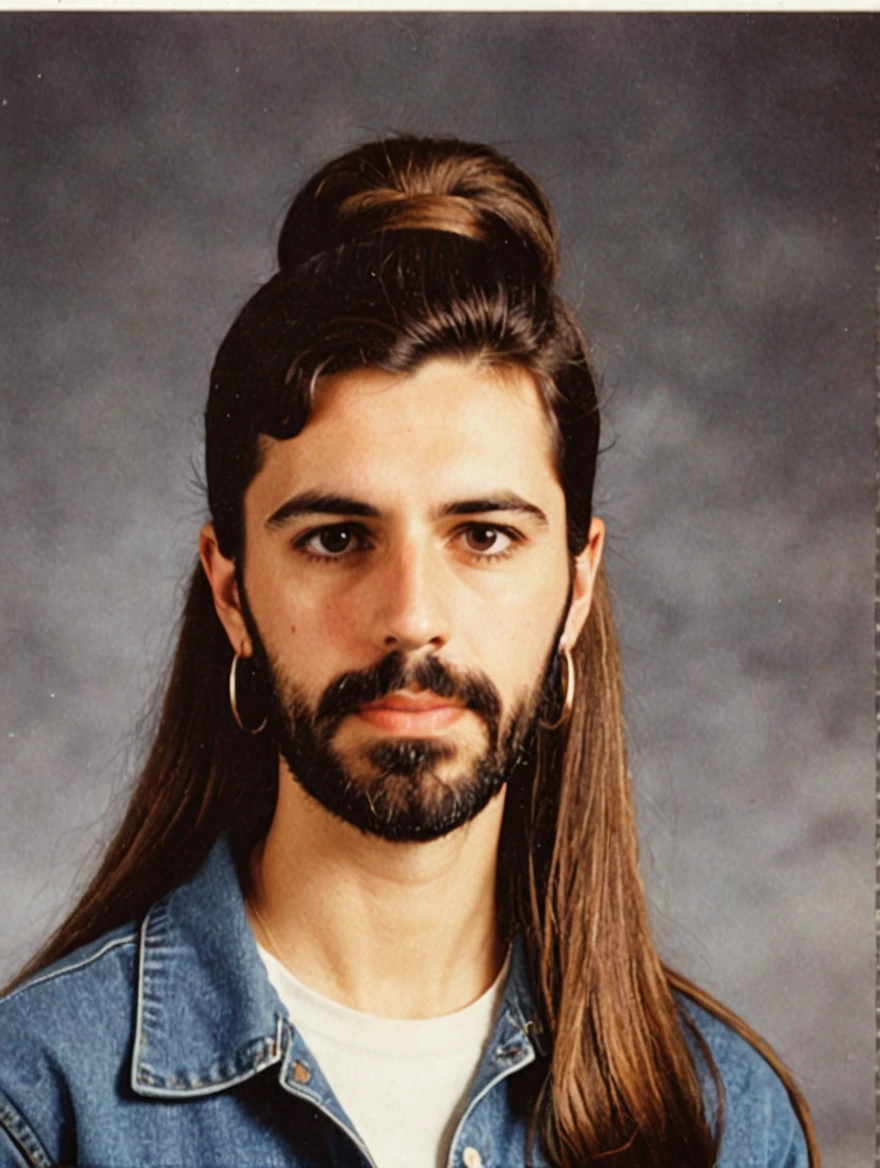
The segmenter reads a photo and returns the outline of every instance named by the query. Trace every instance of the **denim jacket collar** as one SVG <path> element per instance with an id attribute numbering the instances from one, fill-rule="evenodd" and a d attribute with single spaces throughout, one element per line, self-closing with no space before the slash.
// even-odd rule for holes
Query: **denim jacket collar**
<path id="1" fill-rule="evenodd" d="M 281 1059 L 278 1024 L 285 1012 L 265 974 L 246 915 L 233 860 L 226 839 L 220 839 L 197 874 L 154 905 L 141 926 L 135 1043 L 132 1064 L 132 1088 L 140 1095 L 164 1098 L 214 1093 L 255 1074 Z"/>
<path id="2" fill-rule="evenodd" d="M 198 873 L 188 882 L 176 888 L 150 910 L 141 928 L 136 1032 L 130 1084 L 137 1095 L 165 1099 L 208 1095 L 221 1091 L 279 1062 L 282 1085 L 319 1103 L 333 1097 L 269 981 L 248 922 L 232 856 L 226 840 L 221 838 Z M 472 1095 L 488 1089 L 501 1076 L 534 1060 L 539 1026 L 530 990 L 523 945 L 516 941 L 500 1015 L 491 1046 L 474 1082 Z"/>

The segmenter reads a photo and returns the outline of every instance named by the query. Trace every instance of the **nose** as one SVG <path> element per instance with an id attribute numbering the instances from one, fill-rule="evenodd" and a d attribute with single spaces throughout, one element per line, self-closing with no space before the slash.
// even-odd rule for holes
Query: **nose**
<path id="1" fill-rule="evenodd" d="M 411 653 L 423 648 L 438 650 L 448 642 L 450 634 L 448 602 L 449 598 L 443 571 L 442 556 L 412 541 L 390 553 L 382 571 L 377 574 L 373 604 L 373 640 L 385 652 L 396 650 Z"/>

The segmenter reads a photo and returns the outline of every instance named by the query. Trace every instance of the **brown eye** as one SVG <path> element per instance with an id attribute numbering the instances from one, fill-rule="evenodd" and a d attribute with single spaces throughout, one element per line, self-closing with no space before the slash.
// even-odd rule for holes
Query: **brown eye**
<path id="1" fill-rule="evenodd" d="M 365 532 L 350 524 L 334 524 L 314 530 L 297 541 L 297 546 L 313 558 L 327 560 L 344 558 L 349 554 L 369 546 L 369 541 Z"/>
<path id="2" fill-rule="evenodd" d="M 488 560 L 504 557 L 516 543 L 521 542 L 515 532 L 490 524 L 470 524 L 461 532 L 466 549 L 476 557 L 482 557 Z"/>
<path id="3" fill-rule="evenodd" d="M 467 533 L 467 542 L 471 550 L 481 552 L 494 551 L 501 535 L 496 528 L 484 525 L 470 528 Z"/>
<path id="4" fill-rule="evenodd" d="M 323 530 L 314 537 L 323 551 L 333 554 L 339 554 L 345 552 L 353 544 L 353 535 L 349 528 L 342 527 L 334 527 Z"/>

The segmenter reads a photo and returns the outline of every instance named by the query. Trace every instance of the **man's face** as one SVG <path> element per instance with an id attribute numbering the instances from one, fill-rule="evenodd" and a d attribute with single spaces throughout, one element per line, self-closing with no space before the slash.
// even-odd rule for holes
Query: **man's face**
<path id="1" fill-rule="evenodd" d="M 266 440 L 263 464 L 245 494 L 244 589 L 258 656 L 265 656 L 275 692 L 274 724 L 287 765 L 310 794 L 357 827 L 394 839 L 427 839 L 446 833 L 479 812 L 503 785 L 534 720 L 548 663 L 562 631 L 572 645 L 584 620 L 601 543 L 600 531 L 572 571 L 566 544 L 565 501 L 553 467 L 549 426 L 531 377 L 520 368 L 497 369 L 450 359 L 434 359 L 407 376 L 366 369 L 338 375 L 321 384 L 313 414 L 300 435 L 287 441 Z"/>

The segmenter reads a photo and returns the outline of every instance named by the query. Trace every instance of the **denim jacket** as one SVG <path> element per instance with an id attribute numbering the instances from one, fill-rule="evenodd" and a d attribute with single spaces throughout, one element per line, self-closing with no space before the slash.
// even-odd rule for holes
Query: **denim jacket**
<path id="1" fill-rule="evenodd" d="M 76 1165 L 101 1168 L 365 1168 L 373 1163 L 368 1152 L 268 980 L 245 913 L 235 869 L 226 843 L 221 839 L 198 874 L 153 906 L 141 925 L 126 925 L 61 960 L 0 1000 L 0 1168 L 47 1168 Z M 449 1168 L 508 1168 L 549 1163 L 538 1141 L 527 1155 L 530 1114 L 547 1065 L 521 950 L 517 946 L 494 1033 L 477 1071 L 448 1155 Z M 688 1004 L 722 1074 L 726 1092 L 726 1123 L 718 1168 L 806 1168 L 804 1136 L 780 1081 L 755 1049 L 715 1018 Z"/>

